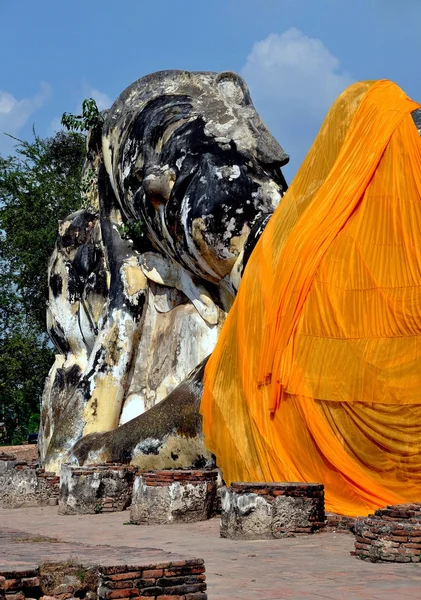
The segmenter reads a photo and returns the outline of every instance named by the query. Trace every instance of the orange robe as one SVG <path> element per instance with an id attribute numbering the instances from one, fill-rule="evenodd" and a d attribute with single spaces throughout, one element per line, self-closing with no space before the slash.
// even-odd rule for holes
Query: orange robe
<path id="1" fill-rule="evenodd" d="M 384 505 L 421 500 L 421 139 L 410 113 L 420 105 L 409 99 L 399 87 L 387 81 L 357 83 L 346 90 L 333 105 L 304 163 L 260 239 L 248 263 L 237 296 L 206 369 L 201 409 L 206 445 L 215 454 L 227 484 L 233 481 L 305 481 L 325 484 L 326 509 L 350 516 L 365 515 Z"/>

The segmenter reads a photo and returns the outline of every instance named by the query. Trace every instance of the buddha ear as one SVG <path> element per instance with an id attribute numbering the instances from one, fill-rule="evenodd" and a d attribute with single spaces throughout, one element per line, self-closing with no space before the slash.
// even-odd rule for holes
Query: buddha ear
<path id="1" fill-rule="evenodd" d="M 87 135 L 86 142 L 88 158 L 91 156 L 92 158 L 100 152 L 102 151 L 102 142 L 103 124 L 110 110 L 104 110 L 100 113 L 102 124 L 97 124 L 94 128 L 89 130 Z"/>
<path id="2" fill-rule="evenodd" d="M 215 82 L 219 89 L 221 94 L 228 100 L 235 104 L 243 105 L 251 102 L 248 87 L 242 78 L 236 73 L 229 71 L 219 73 L 216 77 Z"/>

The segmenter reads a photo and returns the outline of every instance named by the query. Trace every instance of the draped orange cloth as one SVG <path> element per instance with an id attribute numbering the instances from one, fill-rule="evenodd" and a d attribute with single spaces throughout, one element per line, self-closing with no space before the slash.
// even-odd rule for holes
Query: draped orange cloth
<path id="1" fill-rule="evenodd" d="M 421 139 L 410 113 L 420 107 L 391 81 L 361 82 L 348 88 L 333 105 L 307 157 L 252 253 L 236 298 L 206 369 L 201 409 L 206 445 L 216 456 L 227 484 L 233 481 L 293 481 L 320 482 L 325 485 L 326 509 L 346 515 L 362 516 L 381 506 L 421 500 Z"/>

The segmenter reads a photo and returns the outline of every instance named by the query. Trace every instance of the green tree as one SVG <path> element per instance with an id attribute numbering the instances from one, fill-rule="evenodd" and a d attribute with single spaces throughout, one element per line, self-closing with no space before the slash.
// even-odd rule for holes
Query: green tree
<path id="1" fill-rule="evenodd" d="M 43 384 L 52 360 L 52 350 L 45 332 L 45 317 L 47 290 L 47 270 L 49 257 L 54 247 L 58 222 L 82 206 L 80 185 L 85 154 L 85 136 L 79 133 L 58 132 L 54 137 L 43 139 L 34 134 L 33 142 L 17 140 L 14 156 L 0 157 L 0 422 L 6 423 L 6 438 L 2 442 L 18 442 L 25 438 L 28 429 L 36 429 Z"/>
<path id="2" fill-rule="evenodd" d="M 61 123 L 68 131 L 88 131 L 95 133 L 97 129 L 100 129 L 104 121 L 104 118 L 98 108 L 95 100 L 91 98 L 83 100 L 82 105 L 82 113 L 79 115 L 74 115 L 70 113 L 63 113 Z"/>

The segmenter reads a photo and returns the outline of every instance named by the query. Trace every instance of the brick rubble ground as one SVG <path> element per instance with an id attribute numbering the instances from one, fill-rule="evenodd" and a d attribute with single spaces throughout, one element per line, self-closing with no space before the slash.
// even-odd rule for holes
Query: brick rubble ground
<path id="1" fill-rule="evenodd" d="M 24 444 L 26 445 L 10 446 L 0 446 L 0 454 L 5 453 L 3 454 L 14 455 L 20 461 L 25 461 L 29 462 L 33 461 L 38 460 L 37 444 Z"/>
<path id="2" fill-rule="evenodd" d="M 290 539 L 239 542 L 219 538 L 219 519 L 186 525 L 158 526 L 142 526 L 128 525 L 129 512 L 93 515 L 59 516 L 56 507 L 0 510 L 0 572 L 7 567 L 32 565 L 43 561 L 64 560 L 72 557 L 88 564 L 135 563 L 146 556 L 158 558 L 173 552 L 186 558 L 205 558 L 209 600 L 229 600 L 332 599 L 403 600 L 421 598 L 421 564 L 373 564 L 360 561 L 349 555 L 354 545 L 354 537 L 343 533 L 325 533 Z M 44 542 L 43 536 L 50 536 L 62 540 L 54 543 Z M 22 536 L 22 532 L 27 532 L 23 542 L 15 539 Z M 39 536 L 32 543 L 29 535 Z"/>

